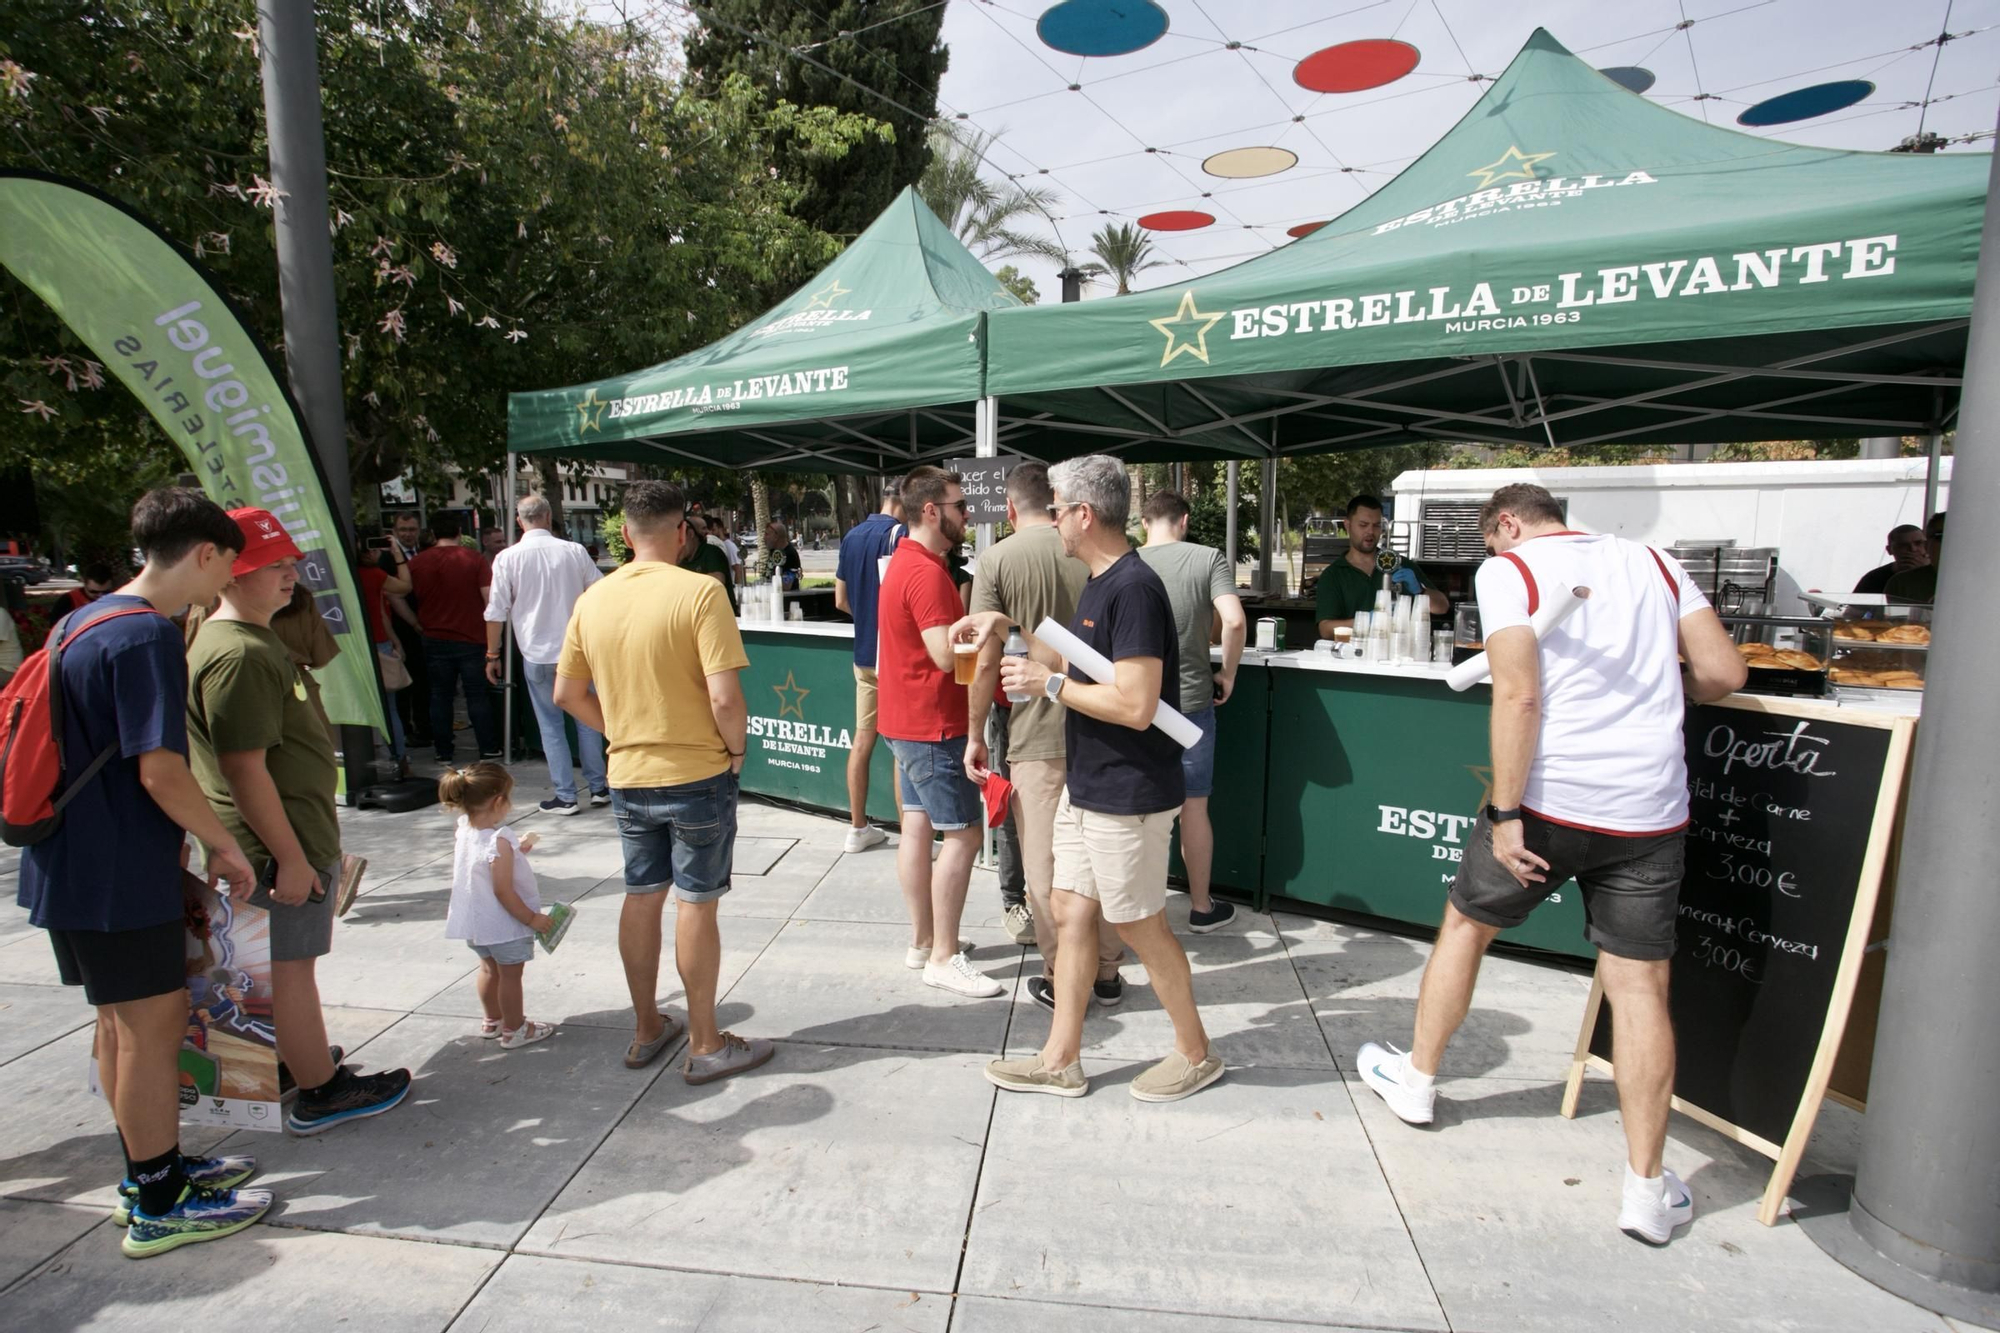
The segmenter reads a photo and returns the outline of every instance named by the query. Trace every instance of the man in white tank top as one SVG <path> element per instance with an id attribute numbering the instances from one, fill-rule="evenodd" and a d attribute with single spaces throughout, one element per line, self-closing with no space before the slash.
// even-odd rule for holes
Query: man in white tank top
<path id="1" fill-rule="evenodd" d="M 1742 686 L 1747 670 L 1712 608 L 1673 559 L 1642 544 L 1567 529 L 1560 505 L 1540 486 L 1519 484 L 1501 488 L 1481 509 L 1481 527 L 1492 557 L 1477 571 L 1476 588 L 1492 675 L 1492 792 L 1461 863 L 1421 988 L 1412 1049 L 1406 1054 L 1370 1041 L 1358 1054 L 1361 1077 L 1410 1124 L 1432 1121 L 1437 1071 L 1447 1042 L 1466 1016 L 1482 954 L 1500 930 L 1520 924 L 1553 888 L 1574 877 L 1586 905 L 1586 936 L 1600 949 L 1599 972 L 1613 1011 L 1614 1063 L 1629 1154 L 1618 1226 L 1636 1238 L 1659 1246 L 1692 1217 L 1691 1194 L 1661 1163 L 1676 1060 L 1667 999 L 1688 807 L 1682 726 L 1685 702 L 1717 700 Z M 1589 588 L 1584 607 L 1538 642 L 1529 621 L 1550 589 Z"/>

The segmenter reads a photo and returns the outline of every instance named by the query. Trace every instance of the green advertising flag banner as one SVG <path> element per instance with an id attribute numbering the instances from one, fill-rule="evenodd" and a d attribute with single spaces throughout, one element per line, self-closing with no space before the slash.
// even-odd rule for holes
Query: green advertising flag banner
<path id="1" fill-rule="evenodd" d="M 260 506 L 278 517 L 303 553 L 298 572 L 342 652 L 318 673 L 325 712 L 333 722 L 383 728 L 386 721 L 349 548 L 294 404 L 264 352 L 205 274 L 151 225 L 119 204 L 83 187 L 32 173 L 0 172 L 0 263 L 49 304 L 116 377 L 134 393 L 184 454 L 210 496 L 227 509 Z"/>

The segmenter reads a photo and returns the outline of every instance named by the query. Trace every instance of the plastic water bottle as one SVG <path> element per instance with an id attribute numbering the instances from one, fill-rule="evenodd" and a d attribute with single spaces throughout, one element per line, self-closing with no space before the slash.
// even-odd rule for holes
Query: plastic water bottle
<path id="1" fill-rule="evenodd" d="M 1026 658 L 1028 654 L 1028 646 L 1019 626 L 1010 626 L 1009 634 L 1003 651 L 1003 656 L 1010 657 Z M 1009 690 L 1006 695 L 1010 703 L 1015 704 L 1025 703 L 1032 699 L 1032 694 L 1024 690 L 1019 691 Z"/>

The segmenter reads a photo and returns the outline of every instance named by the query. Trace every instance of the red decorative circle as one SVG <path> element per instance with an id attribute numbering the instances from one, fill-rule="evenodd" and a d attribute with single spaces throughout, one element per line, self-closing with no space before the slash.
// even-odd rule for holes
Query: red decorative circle
<path id="1" fill-rule="evenodd" d="M 1302 238 L 1325 226 L 1327 222 L 1321 221 L 1296 225 L 1288 229 L 1286 235 L 1295 238 Z"/>
<path id="2" fill-rule="evenodd" d="M 1138 219 L 1138 226 L 1155 231 L 1182 231 L 1198 229 L 1212 225 L 1216 221 L 1212 214 L 1190 210 L 1170 210 L 1144 215 Z"/>
<path id="3" fill-rule="evenodd" d="M 1351 93 L 1379 87 L 1400 79 L 1415 69 L 1420 60 L 1420 51 L 1408 43 L 1392 39 L 1367 39 L 1343 43 L 1320 50 L 1300 61 L 1294 69 L 1294 80 L 1301 87 L 1320 93 Z"/>

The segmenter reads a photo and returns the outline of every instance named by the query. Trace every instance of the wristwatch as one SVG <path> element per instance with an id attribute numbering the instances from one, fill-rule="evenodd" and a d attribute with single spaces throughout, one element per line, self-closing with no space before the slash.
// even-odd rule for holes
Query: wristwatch
<path id="1" fill-rule="evenodd" d="M 1046 697 L 1052 701 L 1057 701 L 1062 690 L 1068 679 L 1066 675 L 1059 673 L 1051 673 L 1047 679 L 1044 688 Z"/>
<path id="2" fill-rule="evenodd" d="M 1518 821 L 1522 819 L 1522 811 L 1519 807 L 1502 810 L 1489 802 L 1484 808 L 1484 812 L 1489 824 L 1495 824 L 1511 821 Z"/>

